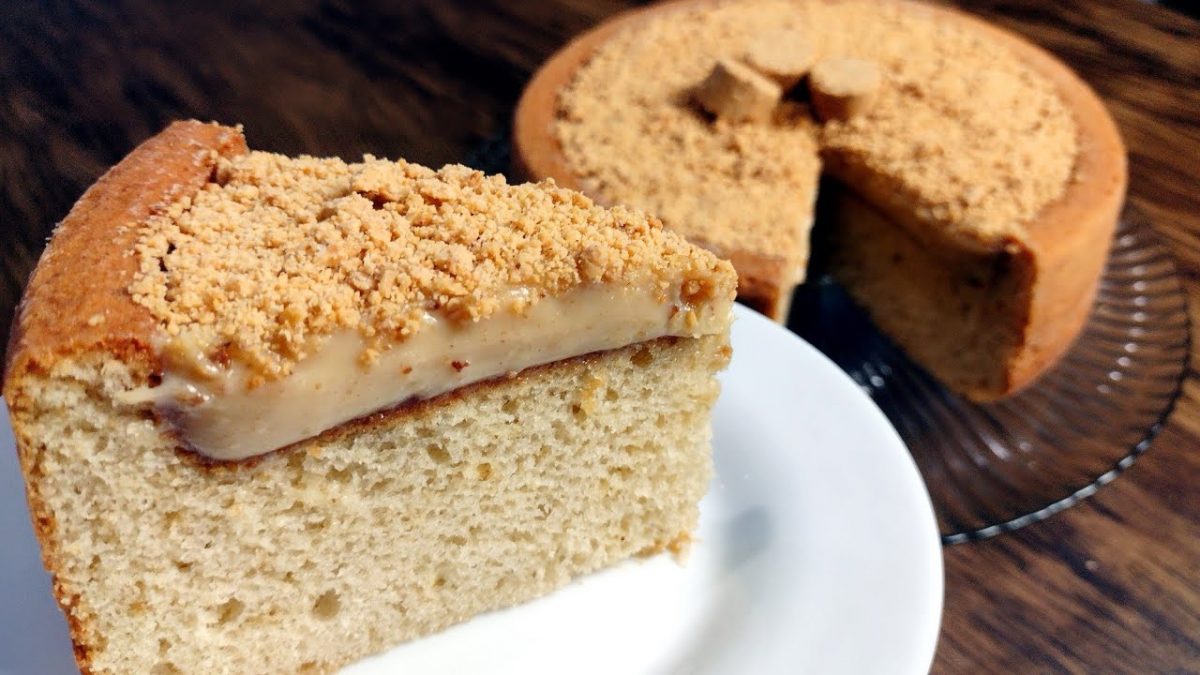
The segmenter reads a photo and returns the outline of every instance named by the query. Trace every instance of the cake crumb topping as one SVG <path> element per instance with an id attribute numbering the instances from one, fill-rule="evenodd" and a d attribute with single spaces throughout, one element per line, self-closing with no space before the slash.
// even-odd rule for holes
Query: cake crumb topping
<path id="1" fill-rule="evenodd" d="M 851 58 L 831 58 L 818 62 L 812 69 L 809 81 L 814 112 L 823 121 L 839 120 L 846 121 L 867 112 L 874 100 L 882 79 L 878 66 L 873 61 Z"/>
<path id="2" fill-rule="evenodd" d="M 782 95 L 782 90 L 779 84 L 745 65 L 729 59 L 720 59 L 697 89 L 695 94 L 697 102 L 705 109 L 717 117 L 734 123 L 741 122 L 760 123 L 769 122 Z"/>
<path id="3" fill-rule="evenodd" d="M 599 48 L 560 95 L 556 132 L 569 165 L 589 191 L 607 200 L 646 208 L 689 237 L 744 249 L 779 250 L 793 234 L 778 225 L 782 214 L 792 213 L 815 189 L 818 170 L 815 148 L 847 158 L 874 175 L 886 176 L 921 219 L 943 230 L 987 241 L 1023 236 L 1025 224 L 1066 189 L 1078 154 L 1076 121 L 1049 81 L 1026 66 L 1003 45 L 979 30 L 891 2 L 749 1 L 681 8 L 626 28 Z M 736 127 L 708 122 L 688 107 L 684 93 L 699 82 L 719 58 L 738 58 L 765 35 L 798 30 L 810 39 L 816 59 L 855 58 L 877 63 L 883 78 L 869 111 L 852 119 L 824 124 L 810 137 L 809 114 L 777 117 L 774 124 Z"/>
<path id="4" fill-rule="evenodd" d="M 552 182 L 508 186 L 504 179 L 452 164 L 436 171 L 411 163 L 366 157 L 360 162 L 255 152 L 219 162 L 214 180 L 194 195 L 176 202 L 146 224 L 136 249 L 140 267 L 129 289 L 135 301 L 149 310 L 176 344 L 192 344 L 214 361 L 238 360 L 268 379 L 285 375 L 327 335 L 353 328 L 378 347 L 419 332 L 432 315 L 459 323 L 478 321 L 500 311 L 522 313 L 542 298 L 556 296 L 584 284 L 600 283 L 647 288 L 667 301 L 673 292 L 683 293 L 684 301 L 697 304 L 733 295 L 736 280 L 729 265 L 663 228 L 660 221 L 630 208 L 604 209 L 578 193 L 556 187 Z"/>
<path id="5" fill-rule="evenodd" d="M 803 79 L 813 65 L 815 54 L 811 43 L 803 32 L 796 30 L 778 29 L 760 35 L 751 42 L 744 55 L 744 60 L 751 68 L 772 78 L 784 89 L 790 89 Z"/>

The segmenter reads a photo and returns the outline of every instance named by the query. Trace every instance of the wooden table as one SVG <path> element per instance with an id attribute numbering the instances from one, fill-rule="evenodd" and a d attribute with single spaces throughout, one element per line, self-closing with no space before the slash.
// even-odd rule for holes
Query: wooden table
<path id="1" fill-rule="evenodd" d="M 303 0 L 273 3 L 268 10 L 252 10 L 233 0 L 211 0 L 184 8 L 142 0 L 66 0 L 37 2 L 0 2 L 0 336 L 4 335 L 22 285 L 54 224 L 95 178 L 139 142 L 175 118 L 193 117 L 243 123 L 254 147 L 289 153 L 399 156 L 432 165 L 461 160 L 477 142 L 506 128 L 516 97 L 534 68 L 569 37 L 623 6 L 616 1 L 542 0 L 535 2 L 351 2 Z M 1195 350 L 1184 394 L 1170 423 L 1150 451 L 1124 476 L 1083 504 L 1040 524 L 986 542 L 947 548 L 945 617 L 935 672 L 1200 672 L 1200 383 Z M 970 8 L 1043 44 L 1077 68 L 1108 102 L 1125 135 L 1131 155 L 1131 201 L 1150 215 L 1179 258 L 1196 326 L 1200 319 L 1200 22 L 1169 10 L 1128 0 L 1100 0 L 1069 7 L 1037 0 L 988 0 Z"/>

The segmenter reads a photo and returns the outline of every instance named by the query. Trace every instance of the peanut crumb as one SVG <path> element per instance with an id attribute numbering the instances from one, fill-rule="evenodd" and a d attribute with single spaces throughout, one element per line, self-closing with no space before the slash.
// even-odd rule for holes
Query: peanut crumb
<path id="1" fill-rule="evenodd" d="M 732 122 L 766 123 L 771 119 L 775 107 L 781 99 L 782 91 L 778 84 L 745 65 L 729 59 L 719 59 L 696 91 L 696 98 L 702 107 L 717 117 Z"/>
<path id="2" fill-rule="evenodd" d="M 750 67 L 774 80 L 785 90 L 793 87 L 808 73 L 814 62 L 815 54 L 811 41 L 800 31 L 793 28 L 780 28 L 760 34 L 746 50 L 744 60 Z"/>
<path id="3" fill-rule="evenodd" d="M 874 101 L 881 85 L 882 76 L 878 65 L 871 60 L 852 58 L 830 58 L 818 62 L 813 68 L 809 79 L 812 100 L 815 113 L 823 121 L 845 121 L 866 113 Z"/>
<path id="4" fill-rule="evenodd" d="M 630 208 L 603 209 L 581 194 L 545 183 L 508 186 L 503 178 L 452 165 L 436 171 L 415 164 L 365 157 L 361 163 L 254 152 L 218 163 L 214 180 L 194 195 L 176 202 L 147 223 L 136 247 L 140 267 L 129 289 L 135 301 L 151 311 L 172 343 L 188 344 L 201 353 L 219 354 L 250 366 L 259 378 L 272 379 L 285 375 L 329 334 L 351 328 L 369 340 L 361 361 L 369 364 L 383 346 L 419 332 L 431 317 L 463 324 L 481 320 L 498 311 L 516 311 L 589 282 L 636 286 L 666 298 L 685 284 L 710 284 L 732 298 L 736 281 L 729 265 L 663 228 L 659 221 Z"/>
<path id="5" fill-rule="evenodd" d="M 754 13 L 750 21 L 727 21 L 731 8 L 719 7 L 709 12 L 673 10 L 670 20 L 649 21 L 620 32 L 596 51 L 558 98 L 558 119 L 554 129 L 568 163 L 584 190 L 606 203 L 626 203 L 654 214 L 675 230 L 721 255 L 740 250 L 771 251 L 798 280 L 807 261 L 808 235 L 819 170 L 816 141 L 818 128 L 802 105 L 786 100 L 776 106 L 770 124 L 737 124 L 724 119 L 709 120 L 693 102 L 693 93 L 718 59 L 741 60 L 748 46 L 766 32 L 783 27 Z"/>

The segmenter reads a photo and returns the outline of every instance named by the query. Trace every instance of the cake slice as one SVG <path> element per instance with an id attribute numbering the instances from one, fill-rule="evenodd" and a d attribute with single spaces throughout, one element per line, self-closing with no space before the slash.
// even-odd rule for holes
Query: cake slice
<path id="1" fill-rule="evenodd" d="M 552 183 L 516 185 L 454 165 L 437 170 L 367 157 L 358 163 L 248 151 L 239 129 L 183 121 L 142 144 L 87 192 L 56 231 L 26 290 L 15 325 L 4 384 L 36 531 L 84 673 L 323 672 L 478 614 L 535 598 L 579 576 L 629 558 L 687 546 L 711 472 L 709 413 L 719 391 L 713 375 L 729 361 L 728 330 L 736 280 L 731 267 L 635 210 L 604 209 Z"/>

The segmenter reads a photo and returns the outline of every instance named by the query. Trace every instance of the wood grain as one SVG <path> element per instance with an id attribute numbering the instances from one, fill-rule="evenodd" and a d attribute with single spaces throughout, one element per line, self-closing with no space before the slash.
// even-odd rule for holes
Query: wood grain
<path id="1" fill-rule="evenodd" d="M 289 153 L 402 156 L 432 165 L 461 160 L 477 141 L 505 129 L 523 83 L 541 61 L 571 36 L 626 4 L 572 0 L 449 2 L 426 0 L 399 3 L 288 0 L 257 9 L 232 0 L 169 4 L 138 0 L 11 0 L 0 4 L 0 333 L 6 334 L 13 307 L 50 230 L 85 188 L 129 149 L 173 119 L 187 117 L 244 123 L 252 146 Z M 1153 448 L 1127 474 L 1078 507 L 1017 533 L 946 550 L 947 592 L 944 625 L 934 672 L 1200 673 L 1200 344 L 1193 344 L 1193 366 L 1177 411 Z M 1024 34 L 1064 58 L 1092 83 L 1113 110 L 1131 152 L 1131 200 L 1151 216 L 1179 259 L 1196 325 L 1200 319 L 1200 21 L 1133 0 L 1051 3 L 1034 0 L 986 0 L 966 7 Z"/>

